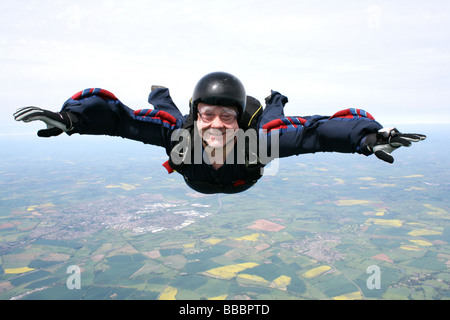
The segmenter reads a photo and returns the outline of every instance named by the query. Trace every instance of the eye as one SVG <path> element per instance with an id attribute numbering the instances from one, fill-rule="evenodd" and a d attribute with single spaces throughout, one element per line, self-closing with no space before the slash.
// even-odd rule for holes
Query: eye
<path id="1" fill-rule="evenodd" d="M 229 114 L 223 114 L 222 116 L 221 114 L 221 119 L 224 121 L 231 121 L 234 117 L 233 115 Z"/>

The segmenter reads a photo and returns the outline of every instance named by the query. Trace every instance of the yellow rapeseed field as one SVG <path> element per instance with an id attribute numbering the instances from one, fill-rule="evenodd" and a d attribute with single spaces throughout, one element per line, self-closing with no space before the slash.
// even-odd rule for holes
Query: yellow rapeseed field
<path id="1" fill-rule="evenodd" d="M 408 232 L 408 235 L 415 236 L 436 235 L 440 235 L 443 233 L 438 231 L 427 229 L 418 229 L 416 230 L 415 230 Z"/>
<path id="2" fill-rule="evenodd" d="M 25 273 L 33 270 L 35 269 L 27 267 L 23 267 L 21 268 L 14 268 L 4 269 L 5 274 L 16 274 Z"/>
<path id="3" fill-rule="evenodd" d="M 260 234 L 259 233 L 255 233 L 250 235 L 249 235 L 238 238 L 235 238 L 235 240 L 242 241 L 244 240 L 249 241 L 253 241 L 251 242 L 257 241 L 258 237 L 259 239 Z"/>
<path id="4" fill-rule="evenodd" d="M 312 278 L 316 277 L 321 274 L 330 270 L 331 268 L 331 266 L 324 265 L 324 266 L 317 267 L 310 270 L 309 270 L 301 275 L 306 278 Z"/>
<path id="5" fill-rule="evenodd" d="M 423 240 L 410 240 L 408 241 L 412 242 L 417 245 L 422 246 L 432 246 L 433 244 L 427 241 Z"/>
<path id="6" fill-rule="evenodd" d="M 428 211 L 427 214 L 432 215 L 437 215 L 442 217 L 449 220 L 450 216 L 444 209 L 436 207 L 432 205 L 428 204 L 424 204 L 425 207 L 434 211 Z"/>
<path id="7" fill-rule="evenodd" d="M 404 245 L 400 246 L 401 249 L 411 251 L 418 251 L 422 250 L 417 246 L 409 245 Z"/>
<path id="8" fill-rule="evenodd" d="M 338 200 L 337 203 L 338 206 L 347 206 L 360 205 L 370 203 L 370 201 L 364 200 L 357 200 L 348 199 L 344 200 Z"/>
<path id="9" fill-rule="evenodd" d="M 220 267 L 208 270 L 206 273 L 223 279 L 230 279 L 234 277 L 240 272 L 245 270 L 246 269 L 252 268 L 257 266 L 260 264 L 248 262 L 250 263 L 245 263 Z"/>
<path id="10" fill-rule="evenodd" d="M 355 291 L 357 292 L 354 292 L 342 295 L 336 296 L 331 299 L 335 300 L 355 300 L 362 299 L 362 296 L 360 292 L 359 291 Z"/>
<path id="11" fill-rule="evenodd" d="M 160 295 L 159 300 L 175 300 L 175 297 L 177 293 L 177 289 L 169 286 L 163 291 L 164 292 Z"/>
<path id="12" fill-rule="evenodd" d="M 291 281 L 291 277 L 290 277 L 283 275 L 273 280 L 272 284 L 279 288 L 283 288 L 289 285 Z"/>
<path id="13" fill-rule="evenodd" d="M 224 239 L 216 238 L 207 238 L 209 239 L 205 239 L 204 241 L 210 244 L 214 245 L 223 241 L 224 241 Z"/>
<path id="14" fill-rule="evenodd" d="M 241 278 L 254 281 L 257 282 L 263 283 L 267 283 L 269 282 L 262 277 L 256 275 L 244 274 L 240 274 L 239 273 L 238 278 Z"/>
<path id="15" fill-rule="evenodd" d="M 402 220 L 394 219 L 384 219 L 370 218 L 365 222 L 368 224 L 372 223 L 376 225 L 387 226 L 401 227 L 403 223 L 403 221 Z"/>
<path id="16" fill-rule="evenodd" d="M 129 191 L 137 188 L 135 187 L 139 185 L 132 185 L 124 183 L 120 183 L 120 185 L 109 185 L 105 187 L 108 188 L 120 188 L 124 190 Z"/>
<path id="17" fill-rule="evenodd" d="M 226 294 L 222 295 L 216 297 L 208 298 L 208 300 L 224 300 L 229 296 Z"/>

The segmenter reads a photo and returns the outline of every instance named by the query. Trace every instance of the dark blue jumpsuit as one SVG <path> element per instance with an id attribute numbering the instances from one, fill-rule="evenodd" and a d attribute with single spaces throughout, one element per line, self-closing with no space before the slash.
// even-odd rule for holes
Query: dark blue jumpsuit
<path id="1" fill-rule="evenodd" d="M 148 100 L 154 109 L 133 110 L 127 107 L 110 92 L 102 89 L 87 89 L 76 94 L 64 103 L 62 110 L 75 114 L 78 119 L 69 135 L 76 133 L 85 134 L 118 136 L 165 148 L 168 156 L 178 141 L 172 141 L 171 137 L 174 130 L 182 128 L 188 116 L 182 114 L 171 99 L 168 88 L 159 88 L 150 93 Z M 266 100 L 266 105 L 257 125 L 261 135 L 265 135 L 267 139 L 263 140 L 270 143 L 270 136 L 275 133 L 279 136 L 279 158 L 307 153 L 328 152 L 357 153 L 367 155 L 371 154 L 363 145 L 364 138 L 369 134 L 376 132 L 383 127 L 368 113 L 360 109 L 349 109 L 343 110 L 332 116 L 285 117 L 283 108 L 289 99 L 274 90 Z M 251 187 L 255 182 L 248 177 L 245 165 L 233 161 L 231 165 L 226 163 L 217 170 L 213 169 L 211 165 L 204 162 L 197 164 L 190 164 L 183 167 L 182 174 L 187 184 L 195 190 L 204 193 L 234 193 L 241 192 Z"/>

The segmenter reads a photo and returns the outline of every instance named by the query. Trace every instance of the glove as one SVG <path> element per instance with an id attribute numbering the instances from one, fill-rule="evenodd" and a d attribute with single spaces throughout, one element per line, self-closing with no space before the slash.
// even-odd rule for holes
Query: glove
<path id="1" fill-rule="evenodd" d="M 14 113 L 15 121 L 32 122 L 30 121 L 40 120 L 47 124 L 47 129 L 43 129 L 38 131 L 37 135 L 40 137 L 46 137 L 57 136 L 63 132 L 67 132 L 73 129 L 73 124 L 77 119 L 75 115 L 68 112 L 61 112 L 57 113 L 46 110 L 32 106 L 21 108 Z"/>
<path id="2" fill-rule="evenodd" d="M 400 132 L 395 128 L 383 128 L 378 131 L 378 133 L 374 133 L 369 135 L 365 138 L 364 145 L 369 151 L 374 153 L 378 158 L 389 163 L 393 163 L 394 159 L 390 153 L 400 147 L 410 147 L 412 142 L 418 142 L 426 139 L 426 135 L 418 134 L 406 133 L 404 134 Z"/>

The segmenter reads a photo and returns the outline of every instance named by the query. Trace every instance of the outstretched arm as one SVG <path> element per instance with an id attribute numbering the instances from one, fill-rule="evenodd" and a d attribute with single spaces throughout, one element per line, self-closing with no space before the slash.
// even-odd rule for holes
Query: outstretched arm
<path id="1" fill-rule="evenodd" d="M 275 130 L 279 137 L 279 156 L 284 157 L 306 153 L 325 152 L 359 153 L 366 155 L 376 154 L 379 159 L 392 163 L 393 159 L 390 152 L 401 146 L 408 146 L 412 143 L 425 139 L 424 135 L 410 134 L 402 134 L 395 129 L 391 129 L 385 132 L 382 126 L 367 112 L 361 109 L 346 109 L 338 112 L 331 116 L 285 117 L 283 109 L 289 99 L 277 92 L 273 92 L 266 100 L 266 106 L 260 124 L 263 134 L 272 135 Z"/>
<path id="2" fill-rule="evenodd" d="M 47 129 L 38 131 L 38 136 L 47 137 L 58 135 L 64 132 L 70 135 L 77 133 L 82 134 L 105 135 L 118 136 L 168 148 L 170 144 L 170 137 L 173 130 L 180 127 L 184 120 L 180 113 L 171 99 L 167 89 L 161 88 L 154 91 L 150 94 L 149 101 L 155 104 L 155 109 L 142 109 L 133 111 L 125 105 L 111 93 L 102 89 L 86 89 L 76 94 L 65 102 L 60 112 L 53 112 L 35 107 L 28 107 L 20 109 L 14 114 L 16 120 L 27 122 L 38 120 L 44 121 L 47 125 Z"/>

